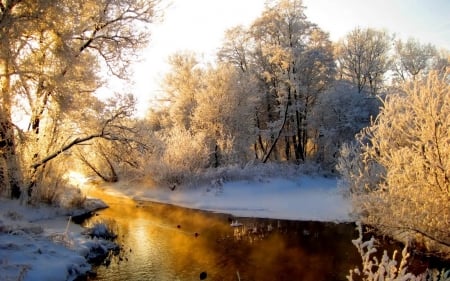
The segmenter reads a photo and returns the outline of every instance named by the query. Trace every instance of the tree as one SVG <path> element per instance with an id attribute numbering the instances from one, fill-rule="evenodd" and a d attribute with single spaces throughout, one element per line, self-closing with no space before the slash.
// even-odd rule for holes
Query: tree
<path id="1" fill-rule="evenodd" d="M 297 90 L 294 96 L 295 106 L 295 118 L 297 126 L 296 131 L 297 138 L 293 138 L 296 159 L 306 160 L 308 152 L 307 147 L 309 140 L 313 143 L 317 142 L 317 133 L 317 128 L 313 128 L 311 120 L 313 118 L 312 113 L 317 104 L 318 99 L 324 94 L 334 80 L 335 72 L 335 66 L 333 54 L 332 45 L 328 38 L 328 35 L 318 28 L 311 29 L 309 43 L 296 66 L 296 76 Z"/>
<path id="2" fill-rule="evenodd" d="M 366 29 L 356 28 L 344 37 L 338 44 L 336 48 L 338 67 L 342 77 L 351 81 L 357 86 L 359 92 L 367 90 L 374 96 L 383 85 L 384 75 L 389 68 L 389 63 L 388 53 L 390 49 L 391 40 L 388 34 L 383 31 L 379 31 L 369 28 Z"/>
<path id="3" fill-rule="evenodd" d="M 274 154 L 276 159 L 280 151 L 284 151 L 283 157 L 288 160 L 293 160 L 299 163 L 305 161 L 308 153 L 307 145 L 310 140 L 309 114 L 319 95 L 329 86 L 334 76 L 335 65 L 334 64 L 332 50 L 328 35 L 306 19 L 301 1 L 290 1 L 286 0 L 268 5 L 262 16 L 255 21 L 250 30 L 254 43 L 252 66 L 257 76 L 261 82 L 264 95 L 261 99 L 261 104 L 256 117 L 259 130 L 265 132 L 267 146 L 263 147 L 261 140 L 260 147 L 265 153 L 261 161 L 265 162 Z"/>
<path id="4" fill-rule="evenodd" d="M 176 53 L 169 58 L 169 62 L 172 68 L 172 70 L 165 76 L 163 87 L 168 96 L 170 103 L 169 113 L 171 121 L 173 125 L 186 130 L 190 130 L 192 116 L 197 103 L 197 98 L 198 92 L 204 87 L 202 83 L 203 70 L 200 68 L 199 63 L 194 53 L 190 52 Z"/>
<path id="5" fill-rule="evenodd" d="M 446 76 L 446 80 L 449 84 L 450 82 L 450 75 L 448 75 L 448 69 L 450 69 L 450 51 L 445 49 L 441 49 L 441 50 L 437 52 L 437 55 L 432 63 L 432 70 L 436 71 L 439 76 L 445 78 Z"/>
<path id="6" fill-rule="evenodd" d="M 357 88 L 353 83 L 343 80 L 333 82 L 332 86 L 323 93 L 325 94 L 319 96 L 318 100 L 311 113 L 311 119 L 312 127 L 317 129 L 316 133 L 317 137 L 316 141 L 317 149 L 316 159 L 322 166 L 334 171 L 338 158 L 340 148 L 344 144 L 353 141 L 356 134 L 366 127 L 370 125 L 371 120 L 378 115 L 381 103 L 379 98 L 359 93 Z"/>
<path id="7" fill-rule="evenodd" d="M 63 120 L 70 120 L 73 113 L 92 104 L 99 105 L 92 95 L 99 86 L 101 81 L 97 74 L 101 66 L 105 66 L 110 73 L 126 79 L 127 67 L 131 61 L 137 48 L 144 46 L 148 39 L 145 24 L 151 23 L 155 16 L 157 0 L 151 1 L 137 1 L 133 0 L 121 1 L 109 0 L 81 2 L 67 0 L 56 3 L 47 0 L 29 1 L 12 1 L 1 1 L 0 10 L 0 68 L 2 108 L 1 135 L 4 141 L 1 150 L 4 166 L 8 172 L 8 181 L 13 197 L 19 196 L 23 175 L 31 193 L 32 188 L 45 168 L 46 159 L 53 159 L 54 151 L 60 151 L 71 143 L 78 144 L 80 140 L 89 139 L 89 136 L 105 135 L 102 125 L 98 128 L 102 133 L 97 132 L 91 135 L 86 135 L 80 132 L 81 124 L 72 128 L 73 140 L 59 148 L 54 133 L 58 132 L 60 138 L 67 138 Z M 13 121 L 13 112 L 21 111 L 30 117 L 29 127 L 22 132 L 15 127 Z M 17 150 L 18 141 L 24 141 L 20 145 L 27 148 L 29 154 L 20 156 Z M 107 119 L 97 124 L 110 123 Z M 17 138 L 23 133 L 25 138 Z M 17 175 L 12 174 L 12 171 L 18 171 Z M 30 168 L 26 163 L 33 163 Z M 36 151 L 29 151 L 31 147 Z"/>
<path id="8" fill-rule="evenodd" d="M 263 12 L 248 29 L 238 26 L 227 31 L 223 45 L 218 54 L 219 62 L 234 66 L 242 75 L 240 79 L 236 80 L 240 87 L 247 83 L 246 94 L 253 103 L 253 108 L 248 109 L 253 113 L 253 149 L 255 157 L 264 162 L 270 160 L 286 160 L 300 163 L 307 160 L 308 153 L 313 154 L 312 149 L 308 150 L 308 143 L 314 142 L 314 129 L 309 121 L 311 112 L 318 98 L 331 84 L 335 75 L 335 66 L 332 46 L 327 34 L 305 18 L 303 2 L 299 0 L 282 0 L 280 1 L 268 1 Z"/>
<path id="9" fill-rule="evenodd" d="M 431 67 L 432 60 L 437 54 L 435 47 L 430 44 L 422 44 L 418 41 L 413 39 L 409 39 L 405 42 L 398 40 L 395 43 L 395 59 L 393 64 L 394 70 L 396 74 L 402 81 L 406 81 L 411 78 L 412 80 L 416 80 L 416 77 L 422 72 L 427 72 L 425 71 Z"/>
<path id="10" fill-rule="evenodd" d="M 267 161 L 273 154 L 276 160 L 278 156 L 278 145 L 284 137 L 286 128 L 292 127 L 289 114 L 289 108 L 292 104 L 296 84 L 290 82 L 294 79 L 292 74 L 295 70 L 296 54 L 301 52 L 305 46 L 302 36 L 306 34 L 311 25 L 306 19 L 301 1 L 281 1 L 268 4 L 264 12 L 251 26 L 250 33 L 254 41 L 254 47 L 252 61 L 255 73 L 261 82 L 261 88 L 263 92 L 260 105 L 257 109 L 257 120 L 258 128 L 265 137 L 266 147 L 263 146 L 263 141 L 259 142 L 261 150 L 265 152 L 262 158 L 263 163 Z M 285 154 L 290 156 L 290 145 L 286 145 Z M 290 138 L 291 131 L 285 137 Z"/>
<path id="11" fill-rule="evenodd" d="M 238 160 L 247 161 L 250 147 L 249 141 L 254 134 L 253 129 L 252 109 L 254 105 L 250 95 L 252 85 L 246 73 L 226 63 L 219 63 L 215 66 L 211 65 L 201 68 L 192 53 L 172 55 L 171 60 L 173 66 L 172 71 L 167 74 L 164 86 L 169 96 L 168 102 L 164 106 L 168 116 L 156 112 L 151 115 L 150 121 L 158 127 L 158 133 L 166 143 L 162 148 L 161 157 L 184 163 L 177 155 L 185 155 L 186 159 L 193 158 L 178 167 L 183 170 L 188 168 L 190 172 L 203 168 L 220 166 L 226 164 L 236 164 Z M 184 142 L 201 141 L 205 143 L 200 147 L 205 150 L 202 154 L 209 156 L 202 161 L 194 160 L 199 154 L 197 148 L 187 149 L 176 153 L 173 151 L 184 149 L 181 145 L 173 140 L 178 140 L 183 136 L 190 137 Z M 171 169 L 179 164 L 173 163 Z M 190 162 L 192 167 L 186 167 Z M 190 156 L 189 153 L 197 154 Z"/>
<path id="12" fill-rule="evenodd" d="M 192 130 L 195 134 L 201 132 L 206 135 L 206 140 L 209 141 L 209 154 L 211 158 L 210 162 L 212 167 L 217 167 L 224 164 L 233 164 L 245 162 L 251 159 L 249 154 L 251 145 L 254 141 L 254 127 L 253 114 L 254 102 L 251 97 L 252 89 L 250 89 L 251 83 L 245 73 L 234 68 L 229 64 L 222 63 L 213 68 L 212 67 L 205 71 L 204 80 L 205 87 L 198 93 L 197 104 L 192 117 L 193 123 Z"/>
<path id="13" fill-rule="evenodd" d="M 45 153 L 46 157 L 36 160 L 35 157 L 26 157 L 36 151 L 35 144 L 24 146 L 21 151 L 21 155 L 24 155 L 23 163 L 30 168 L 28 192 L 36 200 L 40 200 L 41 188 L 47 188 L 40 183 L 47 173 L 47 166 L 52 162 L 61 163 L 58 161 L 72 162 L 76 162 L 77 158 L 83 163 L 90 167 L 98 176 L 107 181 L 116 181 L 118 176 L 113 164 L 120 163 L 126 163 L 133 165 L 126 157 L 133 155 L 137 151 L 142 151 L 146 149 L 147 145 L 140 141 L 140 133 L 130 120 L 134 111 L 135 99 L 131 94 L 126 97 L 117 97 L 108 104 L 104 105 L 92 115 L 88 115 L 88 121 L 83 124 L 85 127 L 81 128 L 77 122 L 80 119 L 61 119 L 66 124 L 62 126 L 51 125 L 52 132 L 46 129 L 45 132 L 52 133 L 52 137 L 48 140 L 52 144 L 44 146 L 41 142 L 38 144 L 46 148 Z M 108 165 L 110 175 L 102 174 L 101 170 L 96 168 L 81 152 L 83 150 L 87 154 L 99 155 Z M 112 157 L 118 151 L 124 152 L 124 156 L 117 157 L 113 163 Z M 51 165 L 48 169 L 56 171 L 55 165 Z M 79 147 L 76 153 L 71 153 L 74 147 Z M 94 118 L 94 114 L 99 118 Z"/>
<path id="14" fill-rule="evenodd" d="M 224 62 L 229 63 L 236 66 L 243 72 L 247 72 L 249 67 L 249 52 L 251 49 L 250 45 L 251 41 L 248 33 L 243 26 L 237 26 L 230 29 L 225 32 L 225 39 L 223 45 L 220 49 L 218 53 L 218 58 L 219 62 Z"/>
<path id="15" fill-rule="evenodd" d="M 78 146 L 75 151 L 74 156 L 75 160 L 80 160 L 89 170 L 106 182 L 116 182 L 125 172 L 129 174 L 133 171 L 135 172 L 143 166 L 140 160 L 143 159 L 143 154 L 149 150 L 149 141 L 145 141 L 146 128 L 144 128 L 133 118 L 133 114 L 136 100 L 132 94 L 124 97 L 117 96 L 109 100 L 105 109 L 97 114 L 112 117 L 110 128 L 106 129 L 105 134 L 110 133 L 110 136 L 104 135 L 93 139 Z M 98 128 L 100 125 L 88 126 L 91 128 Z M 102 118 L 92 118 L 92 120 L 102 120 Z M 93 130 L 91 134 L 96 133 Z"/>
<path id="16" fill-rule="evenodd" d="M 405 236 L 414 241 L 430 247 L 434 245 L 444 246 L 446 253 L 450 252 L 450 242 L 448 232 L 450 225 L 450 207 L 448 203 L 450 198 L 450 138 L 448 132 L 450 125 L 450 86 L 446 78 L 432 72 L 424 79 L 419 79 L 412 83 L 406 83 L 402 92 L 389 95 L 376 121 L 359 136 L 360 143 L 358 149 L 362 155 L 347 153 L 355 159 L 341 166 L 341 171 L 347 175 L 347 181 L 355 197 L 355 208 L 363 222 L 373 225 L 388 234 Z"/>

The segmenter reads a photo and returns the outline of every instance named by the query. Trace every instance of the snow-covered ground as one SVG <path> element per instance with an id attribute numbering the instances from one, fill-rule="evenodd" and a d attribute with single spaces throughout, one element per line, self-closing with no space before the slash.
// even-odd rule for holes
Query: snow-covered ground
<path id="1" fill-rule="evenodd" d="M 70 215 L 78 214 L 87 210 L 75 210 L 70 211 L 46 206 L 34 207 L 22 204 L 17 200 L 9 200 L 0 198 L 0 280 L 5 281 L 27 280 L 40 281 L 48 281 L 73 280 L 78 276 L 91 270 L 91 265 L 86 261 L 92 247 L 107 246 L 108 242 L 91 239 L 83 234 L 83 228 L 72 223 L 68 223 Z M 89 210 L 93 210 L 106 207 L 100 200 L 89 200 Z"/>
<path id="2" fill-rule="evenodd" d="M 132 184 L 128 185 L 118 184 L 106 187 L 105 191 L 116 196 L 126 196 L 138 200 L 151 201 L 172 204 L 185 207 L 231 214 L 237 216 L 299 220 L 332 221 L 350 221 L 351 204 L 349 199 L 344 197 L 338 188 L 336 179 L 303 175 L 296 178 L 268 178 L 251 181 L 235 181 L 202 186 L 194 188 L 178 188 L 172 191 L 168 188 L 150 188 L 145 185 Z"/>

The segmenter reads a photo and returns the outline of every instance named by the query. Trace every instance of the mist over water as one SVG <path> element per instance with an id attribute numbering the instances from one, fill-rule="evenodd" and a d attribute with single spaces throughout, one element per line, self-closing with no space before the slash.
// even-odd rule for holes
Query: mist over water
<path id="1" fill-rule="evenodd" d="M 90 280 L 120 281 L 157 280 L 301 280 L 307 281 L 334 280 L 346 280 L 349 270 L 361 266 L 361 258 L 351 240 L 359 237 L 354 223 L 341 223 L 248 218 L 238 218 L 227 215 L 183 208 L 165 204 L 133 201 L 127 198 L 111 196 L 98 190 L 92 191 L 90 195 L 104 200 L 110 207 L 91 219 L 113 221 L 119 236 L 117 241 L 122 247 L 120 254 L 113 257 L 107 266 L 102 265 L 97 268 L 98 275 Z M 423 273 L 426 268 L 445 268 L 449 265 L 414 253 L 408 263 L 408 269 L 415 274 Z M 401 250 L 404 246 L 378 237 L 377 252 L 380 256 L 385 249 L 390 256 L 395 250 Z M 364 239 L 368 240 L 374 233 L 367 233 Z"/>
<path id="2" fill-rule="evenodd" d="M 164 204 L 137 202 L 124 198 L 111 197 L 104 194 L 98 195 L 111 207 L 92 219 L 114 219 L 119 233 L 118 241 L 122 247 L 121 254 L 113 258 L 108 266 L 101 266 L 97 268 L 98 275 L 94 280 L 199 280 L 202 272 L 207 274 L 206 280 L 278 280 L 345 280 L 349 269 L 360 263 L 360 258 L 351 242 L 356 236 L 354 225 L 316 222 L 299 222 L 268 219 L 236 218 L 225 215 L 181 208 Z M 237 222 L 234 227 L 230 225 Z"/>

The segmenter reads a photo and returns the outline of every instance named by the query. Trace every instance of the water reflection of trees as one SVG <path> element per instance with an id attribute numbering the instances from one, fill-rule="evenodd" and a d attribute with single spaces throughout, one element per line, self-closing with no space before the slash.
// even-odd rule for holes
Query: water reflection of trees
<path id="1" fill-rule="evenodd" d="M 126 253 L 120 263 L 110 265 L 107 270 L 100 270 L 99 274 L 107 274 L 107 280 L 142 280 L 142 276 L 156 276 L 170 280 L 178 279 L 198 280 L 200 272 L 206 272 L 210 280 L 236 280 L 237 273 L 242 280 L 344 280 L 349 269 L 359 262 L 359 257 L 350 241 L 355 237 L 353 225 L 315 222 L 302 222 L 246 218 L 237 218 L 240 226 L 232 227 L 231 223 L 237 219 L 229 216 L 180 208 L 161 204 L 145 203 L 138 203 L 128 200 L 110 198 L 111 202 L 106 201 L 111 207 L 100 215 L 114 217 L 119 224 L 120 240 Z"/>

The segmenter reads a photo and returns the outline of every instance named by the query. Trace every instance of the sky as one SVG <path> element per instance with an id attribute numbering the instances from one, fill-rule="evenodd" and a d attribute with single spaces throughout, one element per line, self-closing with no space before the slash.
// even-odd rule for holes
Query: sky
<path id="1" fill-rule="evenodd" d="M 169 68 L 167 62 L 168 56 L 178 51 L 191 50 L 207 59 L 214 58 L 216 51 L 221 45 L 225 30 L 238 25 L 248 26 L 263 12 L 265 0 L 167 0 L 172 3 L 164 11 L 165 15 L 162 22 L 153 25 L 150 44 L 143 52 L 141 59 L 134 67 L 133 85 L 132 89 L 139 101 L 138 110 L 141 116 L 153 101 L 161 97 L 160 82 Z M 329 33 L 331 41 L 336 41 L 343 37 L 357 26 L 364 28 L 369 27 L 386 30 L 391 33 L 395 33 L 398 38 L 406 39 L 412 37 L 417 39 L 424 43 L 431 43 L 440 48 L 450 49 L 450 0 L 303 0 L 307 18 Z"/>

